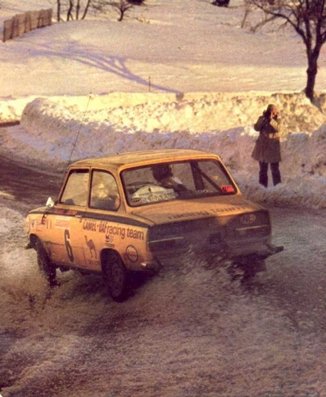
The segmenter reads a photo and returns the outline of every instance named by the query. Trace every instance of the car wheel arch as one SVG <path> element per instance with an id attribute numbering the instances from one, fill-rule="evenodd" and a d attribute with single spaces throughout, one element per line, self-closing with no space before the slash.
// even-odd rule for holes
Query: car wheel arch
<path id="1" fill-rule="evenodd" d="M 103 267 L 107 261 L 113 260 L 117 258 L 118 257 L 122 262 L 122 259 L 118 251 L 114 249 L 110 248 L 105 248 L 103 249 L 102 249 L 100 254 L 101 268 L 103 271 Z"/>
<path id="2" fill-rule="evenodd" d="M 34 234 L 30 234 L 29 239 L 29 241 L 31 248 L 36 249 L 37 242 L 41 240 L 39 238 L 38 236 Z"/>
<path id="3" fill-rule="evenodd" d="M 45 248 L 43 243 L 40 238 L 39 238 L 35 235 L 31 235 L 31 243 L 37 254 L 37 261 L 39 269 L 43 275 L 47 278 L 49 285 L 52 286 L 57 285 L 56 278 L 56 266 L 52 263 L 50 258 Z"/>

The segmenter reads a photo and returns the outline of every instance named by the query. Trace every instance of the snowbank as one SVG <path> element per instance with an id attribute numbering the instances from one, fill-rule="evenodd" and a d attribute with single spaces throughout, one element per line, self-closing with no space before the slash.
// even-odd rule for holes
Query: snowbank
<path id="1" fill-rule="evenodd" d="M 39 98 L 29 103 L 23 111 L 21 122 L 23 128 L 17 129 L 13 135 L 5 134 L 3 141 L 7 148 L 20 154 L 31 162 L 35 160 L 63 167 L 70 161 L 80 158 L 104 155 L 126 151 L 156 148 L 194 148 L 215 152 L 221 155 L 225 163 L 232 171 L 242 189 L 250 198 L 274 205 L 296 205 L 317 208 L 326 208 L 326 129 L 325 116 L 301 95 L 297 94 L 205 94 L 117 94 L 104 96 L 88 97 Z M 275 187 L 263 188 L 257 183 L 258 165 L 250 156 L 257 134 L 252 127 L 254 121 L 269 102 L 275 103 L 281 108 L 284 122 L 284 130 L 282 138 L 282 150 L 283 160 L 281 164 L 283 183 Z"/>

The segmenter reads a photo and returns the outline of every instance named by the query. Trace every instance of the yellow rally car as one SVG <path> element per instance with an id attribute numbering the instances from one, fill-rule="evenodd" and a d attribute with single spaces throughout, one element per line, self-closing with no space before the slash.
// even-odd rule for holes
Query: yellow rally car
<path id="1" fill-rule="evenodd" d="M 85 272 L 93 271 L 102 273 L 110 294 L 114 300 L 121 301 L 129 295 L 129 276 L 132 271 L 153 271 L 159 270 L 163 256 L 177 256 L 190 248 L 206 253 L 211 252 L 219 258 L 243 267 L 248 275 L 260 269 L 265 259 L 283 248 L 271 245 L 271 225 L 268 211 L 243 197 L 238 187 L 218 156 L 211 153 L 193 150 L 170 150 L 134 152 L 99 158 L 80 160 L 70 165 L 57 200 L 49 199 L 46 206 L 29 212 L 26 221 L 29 239 L 27 247 L 36 249 L 39 266 L 52 285 L 56 282 L 56 270 L 76 269 Z"/>

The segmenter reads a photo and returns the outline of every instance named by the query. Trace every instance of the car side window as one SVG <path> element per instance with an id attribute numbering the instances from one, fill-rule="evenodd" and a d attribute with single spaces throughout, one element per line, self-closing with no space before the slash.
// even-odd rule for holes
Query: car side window
<path id="1" fill-rule="evenodd" d="M 60 202 L 64 204 L 82 206 L 86 206 L 88 201 L 88 194 L 89 174 L 89 170 L 72 170 L 69 175 L 63 192 L 61 197 Z"/>
<path id="2" fill-rule="evenodd" d="M 95 209 L 112 210 L 117 210 L 120 205 L 120 197 L 117 184 L 115 178 L 109 173 L 104 171 L 100 171 L 94 170 L 92 174 L 91 193 L 90 203 L 90 207 Z"/>

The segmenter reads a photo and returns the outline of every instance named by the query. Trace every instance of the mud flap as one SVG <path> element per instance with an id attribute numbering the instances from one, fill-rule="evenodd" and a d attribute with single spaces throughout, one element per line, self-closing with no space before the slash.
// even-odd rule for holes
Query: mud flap
<path id="1" fill-rule="evenodd" d="M 284 246 L 276 246 L 270 243 L 270 244 L 267 245 L 267 246 L 271 252 L 270 255 L 276 254 L 283 251 L 284 250 Z"/>
<path id="2" fill-rule="evenodd" d="M 240 259 L 240 263 L 245 263 L 249 261 L 262 260 L 267 258 L 272 255 L 276 254 L 284 250 L 284 246 L 276 246 L 270 243 L 267 243 L 263 249 L 253 254 L 249 255 L 246 257 Z"/>

